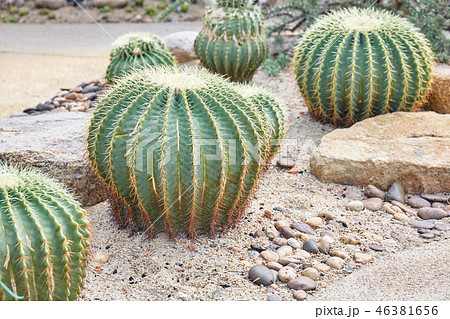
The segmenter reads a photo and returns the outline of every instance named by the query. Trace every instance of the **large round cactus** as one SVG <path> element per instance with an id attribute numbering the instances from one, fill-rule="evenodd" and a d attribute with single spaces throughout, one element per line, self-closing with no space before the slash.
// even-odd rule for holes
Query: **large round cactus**
<path id="1" fill-rule="evenodd" d="M 205 67 L 215 72 L 226 76 L 235 81 L 250 81 L 256 71 L 266 58 L 268 51 L 268 45 L 267 40 L 263 31 L 263 23 L 261 17 L 261 13 L 259 7 L 247 7 L 247 1 L 220 1 L 217 5 L 224 5 L 215 9 L 208 10 L 203 21 L 203 27 L 196 39 L 194 45 L 195 51 L 198 57 Z"/>
<path id="2" fill-rule="evenodd" d="M 433 55 L 429 44 L 422 34 L 406 20 L 388 12 L 371 9 L 359 9 L 353 8 L 333 12 L 318 20 L 303 36 L 296 47 L 293 59 L 297 83 L 310 111 L 315 117 L 340 126 L 349 126 L 356 122 L 375 115 L 397 111 L 415 111 L 424 103 L 430 88 Z"/>
<path id="3" fill-rule="evenodd" d="M 175 59 L 161 39 L 155 35 L 145 32 L 133 32 L 122 35 L 115 40 L 112 46 L 110 56 L 110 61 L 106 73 L 107 82 L 113 83 L 126 73 L 128 73 L 134 69 L 140 69 L 149 66 L 163 65 L 170 66 L 176 65 Z"/>
<path id="4" fill-rule="evenodd" d="M 0 164 L 0 280 L 6 288 L 0 287 L 0 300 L 15 300 L 14 295 L 22 297 L 26 300 L 75 300 L 83 284 L 89 244 L 88 222 L 85 218 L 85 212 L 74 199 L 55 182 L 31 170 L 20 170 Z"/>
<path id="5" fill-rule="evenodd" d="M 233 85 L 221 77 L 203 70 L 157 67 L 134 72 L 121 80 L 111 88 L 99 103 L 90 125 L 88 140 L 89 159 L 93 167 L 105 182 L 110 192 L 116 218 L 121 226 L 131 224 L 151 232 L 165 230 L 170 234 L 187 233 L 193 236 L 199 233 L 212 233 L 234 223 L 239 217 L 261 169 L 260 164 L 264 163 L 268 145 L 264 132 L 268 129 L 267 123 L 256 108 L 238 93 Z"/>

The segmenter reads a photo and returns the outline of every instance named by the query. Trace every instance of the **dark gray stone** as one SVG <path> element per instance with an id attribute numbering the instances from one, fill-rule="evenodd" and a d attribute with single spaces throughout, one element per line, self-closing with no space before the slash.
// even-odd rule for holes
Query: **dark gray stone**
<path id="1" fill-rule="evenodd" d="M 272 284 L 274 281 L 274 277 L 271 270 L 268 268 L 262 265 L 254 265 L 249 271 L 248 278 L 253 282 L 256 284 L 261 284 L 266 286 Z"/>
<path id="2" fill-rule="evenodd" d="M 319 252 L 319 248 L 317 244 L 314 240 L 308 240 L 303 243 L 303 250 L 304 250 L 311 253 L 315 254 Z"/>
<path id="3" fill-rule="evenodd" d="M 96 92 L 101 89 L 100 88 L 100 87 L 94 85 L 92 86 L 87 86 L 83 89 L 81 93 L 83 94 L 88 93 Z"/>
<path id="4" fill-rule="evenodd" d="M 296 222 L 291 224 L 291 227 L 301 232 L 308 234 L 315 235 L 316 233 L 314 229 L 309 225 L 303 222 Z"/>

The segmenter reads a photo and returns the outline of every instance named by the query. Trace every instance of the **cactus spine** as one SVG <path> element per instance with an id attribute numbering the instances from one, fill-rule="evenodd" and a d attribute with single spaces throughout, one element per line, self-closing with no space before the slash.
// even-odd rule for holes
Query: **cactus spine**
<path id="1" fill-rule="evenodd" d="M 89 241 L 88 223 L 85 218 L 85 212 L 73 198 L 52 180 L 30 170 L 20 170 L 0 164 L 0 280 L 9 289 L 0 288 L 0 300 L 16 300 L 8 292 L 8 289 L 27 300 L 75 300 L 83 284 L 88 253 Z"/>
<path id="2" fill-rule="evenodd" d="M 349 126 L 366 118 L 389 112 L 417 110 L 425 101 L 430 88 L 433 55 L 428 41 L 405 19 L 385 11 L 351 8 L 330 13 L 317 21 L 303 36 L 296 47 L 293 59 L 297 83 L 310 111 L 316 118 L 342 126 Z"/>
<path id="3" fill-rule="evenodd" d="M 114 83 L 115 81 L 126 73 L 128 73 L 134 69 L 138 69 L 150 66 L 162 65 L 171 66 L 176 65 L 175 57 L 169 52 L 164 43 L 159 37 L 150 33 L 142 32 L 134 32 L 125 34 L 116 39 L 112 46 L 110 57 L 110 61 L 106 73 L 106 77 L 109 83 Z"/>
<path id="4" fill-rule="evenodd" d="M 138 71 L 122 79 L 112 87 L 98 105 L 91 122 L 88 138 L 88 153 L 92 166 L 108 187 L 114 207 L 114 215 L 121 226 L 132 225 L 144 230 L 150 230 L 149 234 L 165 230 L 171 235 L 178 233 L 187 233 L 191 236 L 202 233 L 212 233 L 234 223 L 239 217 L 264 163 L 268 145 L 262 132 L 267 130 L 266 123 L 254 106 L 241 96 L 232 84 L 220 77 L 203 70 L 157 67 Z"/>
<path id="5" fill-rule="evenodd" d="M 194 45 L 195 51 L 198 57 L 205 67 L 217 73 L 227 76 L 233 81 L 241 81 L 245 82 L 250 81 L 256 71 L 265 59 L 268 53 L 268 45 L 266 37 L 263 31 L 263 23 L 261 17 L 261 13 L 259 7 L 250 7 L 247 1 L 217 1 L 218 8 L 208 10 L 203 21 L 203 27 L 196 39 Z"/>

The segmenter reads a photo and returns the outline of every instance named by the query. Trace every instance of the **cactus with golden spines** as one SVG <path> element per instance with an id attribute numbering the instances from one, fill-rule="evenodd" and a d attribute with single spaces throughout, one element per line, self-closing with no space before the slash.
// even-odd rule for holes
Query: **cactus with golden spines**
<path id="1" fill-rule="evenodd" d="M 225 1 L 217 1 L 217 8 L 209 9 L 206 14 L 203 20 L 203 26 L 195 41 L 194 46 L 195 51 L 198 57 L 204 66 L 214 72 L 224 75 L 234 81 L 249 82 L 258 68 L 263 63 L 267 56 L 268 52 L 268 43 L 265 35 L 263 31 L 263 22 L 261 18 L 261 12 L 259 8 L 254 6 L 250 6 L 248 1 Z"/>
<path id="2" fill-rule="evenodd" d="M 104 181 L 109 191 L 114 208 L 113 212 L 119 224 L 123 226 L 131 225 L 150 233 L 165 231 L 170 234 L 187 233 L 192 237 L 198 234 L 219 231 L 236 222 L 241 214 L 269 152 L 266 131 L 272 132 L 260 111 L 237 91 L 234 85 L 220 76 L 212 74 L 204 70 L 156 67 L 137 71 L 122 79 L 110 89 L 99 103 L 92 118 L 88 136 L 88 154 L 93 168 Z"/>
<path id="3" fill-rule="evenodd" d="M 107 68 L 106 77 L 109 83 L 113 83 L 119 78 L 125 74 L 130 72 L 135 69 L 139 69 L 151 66 L 161 65 L 172 66 L 176 65 L 176 61 L 173 55 L 168 50 L 163 41 L 157 36 L 147 32 L 130 32 L 119 37 L 113 42 L 110 55 L 110 62 Z"/>
<path id="4" fill-rule="evenodd" d="M 89 245 L 89 239 L 88 222 L 85 217 L 85 212 L 75 200 L 58 184 L 52 180 L 30 169 L 20 170 L 16 168 L 0 164 L 0 280 L 2 284 L 0 288 L 0 300 L 18 300 L 20 296 L 25 300 L 75 300 L 83 285 Z"/>
<path id="5" fill-rule="evenodd" d="M 297 83 L 310 111 L 314 117 L 339 126 L 349 126 L 358 121 L 381 114 L 398 111 L 416 111 L 423 105 L 430 91 L 431 69 L 433 62 L 433 54 L 428 40 L 407 20 L 389 12 L 372 9 L 362 9 L 352 8 L 332 12 L 319 19 L 313 26 L 306 31 L 295 48 L 293 63 Z"/>

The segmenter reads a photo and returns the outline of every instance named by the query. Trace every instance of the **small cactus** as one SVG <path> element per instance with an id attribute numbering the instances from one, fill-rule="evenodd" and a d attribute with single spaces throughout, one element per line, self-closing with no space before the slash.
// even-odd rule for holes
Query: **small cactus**
<path id="1" fill-rule="evenodd" d="M 29 169 L 22 170 L 12 167 L 0 164 L 0 281 L 4 284 L 0 288 L 0 300 L 15 300 L 22 296 L 26 300 L 75 300 L 83 284 L 89 244 L 88 222 L 85 218 L 85 212 L 74 199 L 55 182 Z"/>
<path id="2" fill-rule="evenodd" d="M 433 56 L 429 43 L 421 33 L 406 20 L 386 11 L 351 8 L 330 13 L 317 21 L 310 29 L 306 31 L 296 47 L 293 59 L 297 83 L 310 111 L 316 118 L 342 126 L 349 126 L 366 118 L 389 112 L 417 110 L 425 101 L 430 89 L 431 71 Z"/>
<path id="3" fill-rule="evenodd" d="M 171 235 L 178 233 L 187 233 L 191 236 L 202 233 L 213 233 L 234 223 L 240 216 L 247 200 L 269 152 L 266 132 L 272 132 L 261 112 L 238 92 L 235 86 L 221 77 L 203 70 L 156 67 L 136 71 L 118 81 L 98 104 L 90 125 L 88 139 L 89 159 L 93 168 L 104 181 L 109 191 L 115 217 L 121 226 L 132 225 L 143 230 L 149 230 L 149 234 L 165 230 Z M 262 112 L 272 112 L 269 106 Z"/>
<path id="4" fill-rule="evenodd" d="M 248 6 L 248 1 L 218 1 L 218 8 L 208 10 L 203 21 L 203 26 L 195 41 L 194 46 L 195 51 L 198 57 L 205 67 L 217 73 L 227 76 L 233 81 L 240 81 L 245 82 L 250 81 L 256 71 L 266 58 L 268 53 L 268 45 L 266 37 L 263 31 L 263 23 L 261 17 L 261 10 L 257 7 Z"/>
<path id="5" fill-rule="evenodd" d="M 151 66 L 161 65 L 172 66 L 176 64 L 175 57 L 167 50 L 166 46 L 159 37 L 150 33 L 142 32 L 135 32 L 123 35 L 116 39 L 112 46 L 110 57 L 110 63 L 108 66 L 106 73 L 106 77 L 109 83 L 114 83 L 117 79 L 133 70 Z"/>

